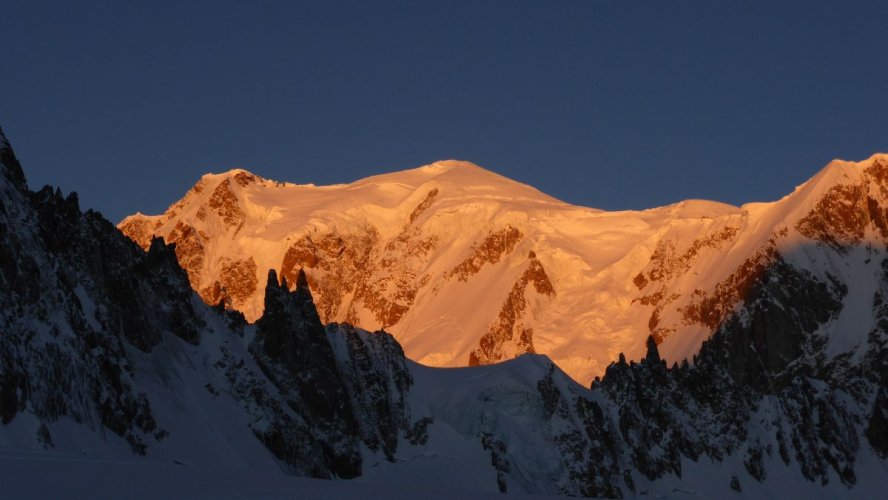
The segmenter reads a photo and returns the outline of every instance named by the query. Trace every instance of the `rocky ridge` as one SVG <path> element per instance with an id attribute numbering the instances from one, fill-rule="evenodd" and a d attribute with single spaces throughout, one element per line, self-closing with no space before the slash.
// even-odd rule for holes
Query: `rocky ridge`
<path id="1" fill-rule="evenodd" d="M 302 273 L 293 292 L 279 285 L 272 270 L 265 292 L 266 312 L 255 325 L 247 325 L 243 315 L 204 305 L 191 290 L 186 272 L 178 264 L 175 245 L 152 237 L 145 252 L 94 211 L 81 212 L 75 193 L 64 197 L 58 189 L 29 192 L 18 162 L 4 136 L 0 156 L 3 176 L 0 183 L 0 313 L 4 327 L 0 342 L 0 418 L 9 437 L 25 447 L 64 448 L 78 435 L 118 436 L 133 453 L 161 460 L 207 461 L 204 453 L 237 462 L 242 453 L 261 464 L 273 456 L 291 473 L 319 477 L 352 477 L 362 474 L 362 446 L 393 458 L 399 436 L 420 434 L 402 400 L 412 381 L 399 348 L 381 332 L 371 343 L 357 333 L 325 328 L 321 323 Z M 332 342 L 340 342 L 342 336 L 356 353 L 351 357 L 334 356 Z M 243 446 L 231 456 L 231 442 Z"/>

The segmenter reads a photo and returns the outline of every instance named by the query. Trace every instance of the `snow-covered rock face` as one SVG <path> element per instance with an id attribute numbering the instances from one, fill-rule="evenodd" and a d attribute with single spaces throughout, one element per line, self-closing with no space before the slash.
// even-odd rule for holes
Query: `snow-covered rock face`
<path id="1" fill-rule="evenodd" d="M 268 283 L 266 314 L 255 326 L 247 325 L 242 315 L 208 307 L 196 297 L 171 245 L 151 238 L 146 253 L 95 212 L 81 213 L 75 193 L 66 197 L 48 187 L 30 193 L 12 149 L 0 134 L 0 334 L 0 449 L 72 454 L 90 459 L 147 455 L 158 461 L 222 467 L 279 470 L 318 477 L 353 477 L 361 473 L 364 457 L 396 452 L 399 437 L 420 435 L 403 402 L 412 381 L 402 353 L 392 338 L 383 332 L 368 342 L 366 332 L 328 330 L 321 324 L 303 276 L 294 293 L 281 288 L 274 278 Z M 332 333 L 345 338 L 349 349 L 363 354 L 358 360 L 334 355 Z"/>
<path id="2" fill-rule="evenodd" d="M 449 161 L 336 186 L 295 185 L 266 180 L 242 170 L 204 177 L 162 216 L 133 215 L 119 224 L 120 229 L 145 248 L 152 234 L 177 243 L 177 254 L 194 288 L 208 304 L 223 302 L 254 320 L 262 314 L 262 282 L 268 269 L 275 269 L 291 283 L 299 269 L 304 268 L 323 322 L 345 321 L 370 330 L 384 328 L 398 338 L 408 356 L 430 366 L 459 366 L 500 361 L 525 352 L 545 353 L 576 379 L 587 384 L 622 352 L 634 360 L 644 356 L 646 336 L 653 334 L 665 359 L 676 362 L 689 358 L 738 305 L 777 255 L 791 255 L 803 269 L 812 264 L 803 249 L 813 245 L 861 247 L 884 241 L 888 230 L 885 180 L 888 156 L 878 155 L 859 163 L 835 162 L 779 202 L 733 206 L 696 200 L 644 211 L 608 212 L 568 205 L 526 186 L 465 162 Z M 810 269 L 821 277 L 827 270 Z M 531 270 L 539 279 L 529 280 Z"/>

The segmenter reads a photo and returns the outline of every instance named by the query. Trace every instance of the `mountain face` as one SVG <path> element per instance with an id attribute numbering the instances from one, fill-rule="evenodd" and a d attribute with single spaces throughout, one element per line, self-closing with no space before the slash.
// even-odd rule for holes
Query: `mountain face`
<path id="1" fill-rule="evenodd" d="M 415 431 L 407 408 L 401 402 L 412 381 L 399 346 L 386 334 L 337 333 L 338 341 L 363 356 L 336 355 L 302 279 L 293 293 L 280 286 L 274 272 L 269 273 L 265 313 L 255 326 L 246 324 L 242 315 L 207 307 L 191 290 L 186 272 L 177 264 L 174 246 L 152 238 L 146 253 L 94 211 L 81 212 L 75 193 L 66 197 L 48 187 L 36 192 L 28 191 L 20 166 L 4 137 L 0 150 L 3 172 L 0 187 L 0 316 L 4 328 L 0 340 L 0 417 L 4 426 L 0 445 L 115 456 L 125 450 L 161 460 L 229 467 L 282 467 L 294 474 L 318 477 L 354 477 L 362 473 L 362 449 L 392 457 L 403 430 Z"/>
<path id="2" fill-rule="evenodd" d="M 152 237 L 143 250 L 93 211 L 81 212 L 76 197 L 46 188 L 31 193 L 11 147 L 0 132 L 0 462 L 0 491 L 14 497 L 34 490 L 35 477 L 8 473 L 39 459 L 41 477 L 59 462 L 92 461 L 102 475 L 111 464 L 126 464 L 123 475 L 145 464 L 168 464 L 197 476 L 210 469 L 212 478 L 243 473 L 267 483 L 282 473 L 329 478 L 360 477 L 414 497 L 430 491 L 519 492 L 608 497 L 655 496 L 810 496 L 816 498 L 879 497 L 888 485 L 888 211 L 888 167 L 880 156 L 862 164 L 835 164 L 782 201 L 716 217 L 756 219 L 756 227 L 779 228 L 758 241 L 735 242 L 748 228 L 711 227 L 710 236 L 686 247 L 656 246 L 627 277 L 630 286 L 645 296 L 649 312 L 662 303 L 661 318 L 680 312 L 707 334 L 690 340 L 691 327 L 663 334 L 652 327 L 641 355 L 630 361 L 621 353 L 588 387 L 578 384 L 546 356 L 516 352 L 542 349 L 535 322 L 566 290 L 541 249 L 523 249 L 529 233 L 519 222 L 491 232 L 451 269 L 452 286 L 469 287 L 474 280 L 519 258 L 493 324 L 468 351 L 479 366 L 454 369 L 431 368 L 408 360 L 396 339 L 382 331 L 371 333 L 346 323 L 324 323 L 323 280 L 340 271 L 331 264 L 265 270 L 261 312 L 253 323 L 224 305 L 237 305 L 228 285 L 218 285 L 223 308 L 204 305 L 178 247 Z M 718 260 L 731 272 L 707 278 L 713 285 L 685 297 L 670 298 L 693 274 L 702 258 L 714 270 Z M 664 353 L 683 339 L 700 343 L 687 360 L 667 364 Z M 403 248 L 417 248 L 409 227 L 402 246 L 393 245 L 390 267 L 404 270 Z M 693 231 L 705 220 L 686 205 L 657 210 L 688 217 Z M 315 246 L 352 260 L 353 247 L 329 242 Z M 754 248 L 734 267 L 730 252 Z M 427 212 L 444 190 L 421 199 Z M 722 248 L 721 260 L 709 252 Z"/>
<path id="3" fill-rule="evenodd" d="M 154 235 L 176 243 L 177 258 L 203 301 L 241 311 L 250 322 L 262 315 L 264 270 L 275 269 L 292 284 L 298 271 L 303 268 L 323 322 L 347 322 L 369 330 L 390 330 L 410 358 L 431 366 L 461 366 L 495 363 L 528 352 L 546 354 L 578 381 L 589 383 L 623 352 L 632 360 L 645 356 L 647 335 L 653 335 L 665 360 L 678 362 L 692 357 L 708 337 L 738 308 L 769 266 L 781 259 L 822 279 L 868 283 L 869 290 L 854 291 L 848 300 L 875 294 L 872 284 L 885 239 L 885 174 L 888 156 L 878 155 L 859 163 L 835 161 L 781 201 L 734 206 L 694 200 L 645 211 L 606 212 L 565 204 L 528 187 L 464 162 L 449 161 L 336 186 L 295 185 L 267 180 L 242 170 L 204 177 L 162 216 L 129 216 L 117 226 L 145 249 Z M 850 320 L 850 312 L 825 327 L 861 343 L 870 325 Z M 844 310 L 866 307 L 855 301 Z M 848 267 L 850 261 L 870 264 Z M 858 280 L 857 271 L 871 278 Z"/>

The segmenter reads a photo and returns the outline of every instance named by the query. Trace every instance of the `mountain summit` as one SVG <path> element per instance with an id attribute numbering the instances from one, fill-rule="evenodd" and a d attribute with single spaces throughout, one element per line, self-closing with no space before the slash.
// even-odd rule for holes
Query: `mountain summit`
<path id="1" fill-rule="evenodd" d="M 660 354 L 671 362 L 691 358 L 757 280 L 756 269 L 781 255 L 818 274 L 845 277 L 847 268 L 830 269 L 830 257 L 809 250 L 835 244 L 864 244 L 884 241 L 878 230 L 887 202 L 882 188 L 888 155 L 876 155 L 859 163 L 835 161 L 781 201 L 734 206 L 696 199 L 642 211 L 609 212 L 571 205 L 468 162 L 447 161 L 334 186 L 297 185 L 263 179 L 242 169 L 204 177 L 161 216 L 130 215 L 117 226 L 145 249 L 154 235 L 172 242 L 194 289 L 210 304 L 221 302 L 255 320 L 262 313 L 264 274 L 274 268 L 292 284 L 298 270 L 304 269 L 323 322 L 349 322 L 371 330 L 383 328 L 393 333 L 411 358 L 436 367 L 493 363 L 526 352 L 545 353 L 582 383 L 590 381 L 623 351 L 631 360 L 644 358 L 649 334 L 659 345 Z"/>

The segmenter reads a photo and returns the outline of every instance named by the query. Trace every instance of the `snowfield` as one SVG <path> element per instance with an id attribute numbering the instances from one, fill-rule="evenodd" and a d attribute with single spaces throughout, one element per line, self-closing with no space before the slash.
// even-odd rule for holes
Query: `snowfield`
<path id="1" fill-rule="evenodd" d="M 284 499 L 295 498 L 309 500 L 362 499 L 417 499 L 448 500 L 453 498 L 480 499 L 503 498 L 499 492 L 489 493 L 427 484 L 406 476 L 388 483 L 362 479 L 348 480 L 326 480 L 289 476 L 278 470 L 265 471 L 228 469 L 120 458 L 115 460 L 96 460 L 81 456 L 68 456 L 52 453 L 40 453 L 34 454 L 0 449 L 0 480 L 5 498 L 28 499 L 68 498 L 73 499 L 124 498 L 154 500 L 160 498 L 205 499 Z M 533 496 L 541 499 L 557 497 Z M 512 497 L 526 497 L 519 494 Z"/>
<path id="2" fill-rule="evenodd" d="M 414 411 L 437 416 L 426 445 L 416 447 L 403 442 L 393 463 L 381 458 L 367 460 L 363 476 L 350 480 L 327 480 L 295 477 L 286 473 L 258 443 L 231 442 L 232 438 L 245 433 L 232 432 L 215 436 L 236 450 L 254 450 L 246 455 L 218 456 L 212 447 L 189 448 L 180 461 L 161 451 L 142 458 L 131 454 L 124 443 L 109 434 L 101 435 L 64 419 L 50 425 L 56 445 L 53 449 L 32 448 L 34 424 L 25 416 L 0 429 L 0 479 L 4 497 L 21 499 L 68 498 L 185 498 L 416 499 L 500 499 L 489 454 L 474 437 L 483 429 L 497 428 L 501 434 L 517 438 L 508 444 L 514 463 L 525 463 L 532 467 L 510 471 L 532 484 L 542 485 L 564 465 L 549 441 L 543 410 L 535 393 L 537 380 L 545 374 L 549 361 L 539 356 L 523 356 L 505 364 L 467 369 L 438 369 L 411 365 L 416 382 L 409 401 Z M 844 487 L 833 473 L 828 487 L 806 479 L 796 467 L 783 464 L 777 456 L 764 462 L 768 480 L 762 483 L 745 473 L 741 457 L 726 457 L 723 461 L 682 459 L 682 477 L 669 475 L 656 481 L 639 481 L 634 497 L 669 499 L 723 498 L 785 498 L 838 499 L 879 498 L 888 485 L 888 465 L 866 448 L 857 459 L 858 483 L 851 489 Z M 551 491 L 528 490 L 510 481 L 508 497 L 545 499 L 562 497 Z M 184 437 L 188 446 L 206 446 L 187 442 L 189 433 L 203 434 L 199 426 L 173 430 L 175 442 Z M 756 418 L 769 421 L 775 408 L 765 405 Z M 744 489 L 739 493 L 726 487 L 736 475 Z M 237 421 L 237 417 L 223 413 L 212 416 L 212 421 Z M 589 391 L 578 386 L 573 388 L 589 396 Z"/>

